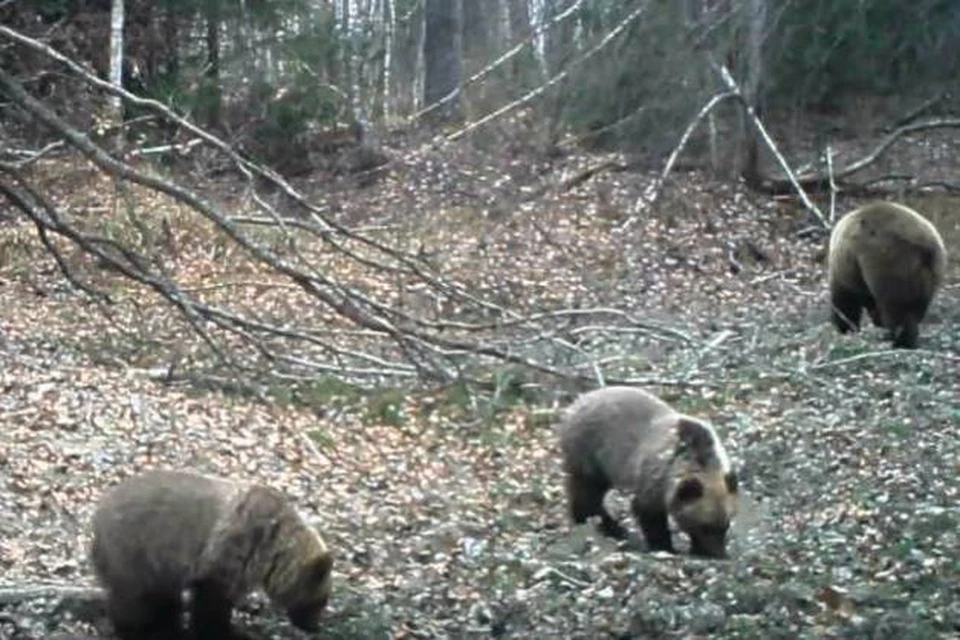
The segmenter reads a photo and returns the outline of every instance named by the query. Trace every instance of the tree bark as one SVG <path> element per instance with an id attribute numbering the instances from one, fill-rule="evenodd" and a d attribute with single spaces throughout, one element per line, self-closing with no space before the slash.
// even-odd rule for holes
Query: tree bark
<path id="1" fill-rule="evenodd" d="M 424 85 L 424 104 L 430 105 L 448 97 L 452 93 L 458 90 L 461 79 L 460 25 L 461 13 L 459 0 L 425 0 L 425 33 L 423 49 L 425 70 Z M 459 115 L 459 96 L 455 96 L 434 112 L 434 117 L 441 121 L 455 120 Z"/>
<path id="2" fill-rule="evenodd" d="M 529 7 L 526 0 L 507 0 L 510 33 L 508 38 L 510 42 L 514 43 L 527 36 L 530 31 L 531 25 Z M 514 57 L 511 63 L 513 75 L 516 81 L 523 82 L 525 65 L 530 61 L 530 57 L 526 55 Z"/>
<path id="3" fill-rule="evenodd" d="M 207 57 L 207 65 L 205 71 L 205 89 L 203 97 L 203 101 L 205 120 L 209 128 L 216 130 L 220 129 L 221 117 L 220 53 L 220 41 L 219 32 L 221 19 L 220 0 L 210 0 L 207 5 L 205 41 Z"/>
<path id="4" fill-rule="evenodd" d="M 462 4 L 463 56 L 481 66 L 490 59 L 495 52 L 491 51 L 490 42 L 491 23 L 497 20 L 498 2 L 489 0 L 470 0 Z"/>
<path id="5" fill-rule="evenodd" d="M 754 110 L 758 117 L 762 114 L 759 103 L 760 84 L 762 77 L 762 49 L 763 37 L 766 20 L 766 0 L 749 0 L 746 4 L 747 12 L 747 25 L 746 59 L 743 98 Z M 761 174 L 759 163 L 759 140 L 755 129 L 744 116 L 741 120 L 742 143 L 745 147 L 743 156 L 742 173 L 748 184 L 755 185 L 759 183 Z"/>

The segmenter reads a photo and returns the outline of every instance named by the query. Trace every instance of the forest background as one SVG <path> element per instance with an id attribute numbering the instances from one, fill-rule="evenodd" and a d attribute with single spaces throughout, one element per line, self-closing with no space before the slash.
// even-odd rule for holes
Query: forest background
<path id="1" fill-rule="evenodd" d="M 321 520 L 338 557 L 336 593 L 323 638 L 559 637 L 954 637 L 960 630 L 960 492 L 958 260 L 954 260 L 915 351 L 890 351 L 877 328 L 840 338 L 827 323 L 823 251 L 830 225 L 845 211 L 874 198 L 911 204 L 938 226 L 952 254 L 960 244 L 958 197 L 960 5 L 943 0 L 335 0 L 0 0 L 0 425 L 0 637 L 23 640 L 63 633 L 104 634 L 102 603 L 84 559 L 90 513 L 101 490 L 142 467 L 184 467 L 275 484 Z M 741 470 L 744 499 L 727 563 L 660 557 L 617 546 L 567 522 L 553 425 L 559 408 L 584 389 L 615 383 L 641 385 L 714 422 Z M 257 637 L 298 637 L 256 598 L 242 614 Z"/>

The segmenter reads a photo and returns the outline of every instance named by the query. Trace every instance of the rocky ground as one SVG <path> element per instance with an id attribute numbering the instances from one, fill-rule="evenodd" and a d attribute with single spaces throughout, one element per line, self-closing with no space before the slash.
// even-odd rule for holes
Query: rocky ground
<path id="1" fill-rule="evenodd" d="M 419 241 L 466 284 L 529 305 L 556 303 L 614 307 L 669 326 L 685 339 L 655 333 L 612 339 L 605 349 L 627 351 L 652 388 L 681 409 L 713 420 L 740 470 L 744 497 L 726 563 L 644 553 L 599 539 L 588 527 L 571 528 L 566 518 L 552 418 L 570 396 L 541 382 L 522 397 L 492 401 L 467 388 L 329 388 L 312 407 L 257 402 L 230 394 L 159 383 L 102 337 L 124 331 L 61 281 L 24 229 L 6 227 L 0 291 L 0 639 L 30 640 L 65 633 L 102 633 L 102 612 L 85 587 L 94 585 L 85 558 L 91 511 L 101 490 L 140 468 L 182 466 L 280 486 L 304 511 L 322 516 L 328 541 L 337 551 L 336 586 L 324 638 L 476 638 L 815 637 L 926 638 L 960 636 L 960 294 L 955 267 L 915 352 L 891 352 L 876 328 L 842 339 L 827 325 L 822 267 L 816 258 L 824 237 L 805 235 L 810 221 L 796 209 L 688 174 L 679 176 L 655 209 L 633 208 L 651 176 L 609 170 L 573 186 L 562 182 L 597 159 L 569 157 L 558 164 L 505 157 L 432 155 L 422 159 L 410 151 L 378 185 L 359 190 L 348 184 L 314 185 L 317 196 L 335 201 L 345 222 L 383 227 L 402 241 Z M 300 637 L 257 599 L 240 616 L 253 635 L 265 638 Z M 937 223 L 958 254 L 960 217 L 939 205 Z M 616 495 L 613 506 L 626 519 L 625 501 Z M 528 198 L 552 176 L 552 189 Z"/>

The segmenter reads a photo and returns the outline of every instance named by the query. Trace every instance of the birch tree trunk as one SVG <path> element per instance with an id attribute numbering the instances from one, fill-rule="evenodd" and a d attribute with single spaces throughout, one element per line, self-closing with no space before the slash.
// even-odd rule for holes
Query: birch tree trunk
<path id="1" fill-rule="evenodd" d="M 382 93 L 383 106 L 382 111 L 384 122 L 390 123 L 392 115 L 392 76 L 393 52 L 396 26 L 395 0 L 383 0 L 382 15 L 384 30 L 383 84 Z"/>
<path id="2" fill-rule="evenodd" d="M 111 11 L 109 81 L 114 85 L 122 88 L 123 54 L 123 35 L 125 16 L 124 0 L 112 0 Z M 118 132 L 116 141 L 119 149 L 123 139 L 122 123 L 123 117 L 123 106 L 122 99 L 118 96 L 110 96 L 110 117 Z"/>

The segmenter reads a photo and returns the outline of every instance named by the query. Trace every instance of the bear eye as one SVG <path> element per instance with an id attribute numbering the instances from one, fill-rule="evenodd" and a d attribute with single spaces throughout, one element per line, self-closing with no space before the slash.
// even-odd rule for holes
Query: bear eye
<path id="1" fill-rule="evenodd" d="M 696 478 L 692 478 L 683 481 L 678 485 L 675 493 L 674 498 L 677 503 L 683 504 L 695 501 L 702 497 L 704 493 L 704 488 L 702 483 Z"/>
<path id="2" fill-rule="evenodd" d="M 731 493 L 737 493 L 738 489 L 738 479 L 737 475 L 733 472 L 729 472 L 725 475 L 724 479 L 727 489 Z"/>

